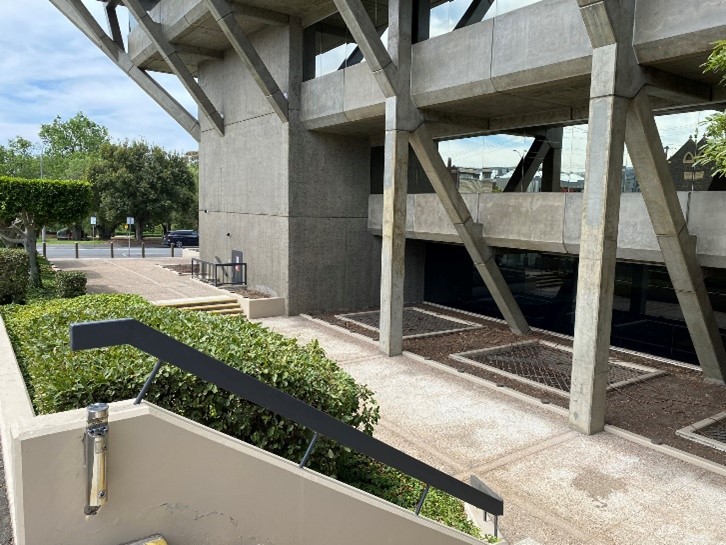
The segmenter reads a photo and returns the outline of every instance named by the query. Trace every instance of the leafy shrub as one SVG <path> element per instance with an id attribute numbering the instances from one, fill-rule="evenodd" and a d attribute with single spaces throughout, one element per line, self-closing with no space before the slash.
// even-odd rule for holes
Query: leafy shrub
<path id="1" fill-rule="evenodd" d="M 356 453 L 349 452 L 341 459 L 339 479 L 351 485 L 409 510 L 415 510 L 426 484 L 396 470 Z M 481 536 L 479 529 L 467 518 L 461 501 L 439 490 L 431 488 L 428 493 L 422 509 L 421 515 L 476 537 L 488 539 L 488 536 Z"/>
<path id="2" fill-rule="evenodd" d="M 137 395 L 155 362 L 152 357 L 128 346 L 75 352 L 69 351 L 68 340 L 70 323 L 130 317 L 134 318 L 261 380 L 351 425 L 371 434 L 380 413 L 370 390 L 358 384 L 326 356 L 315 340 L 304 346 L 240 317 L 225 317 L 154 306 L 135 295 L 88 295 L 72 299 L 56 300 L 23 306 L 6 307 L 3 313 L 19 362 L 31 384 L 33 402 L 38 413 L 45 414 L 83 407 L 93 402 L 110 402 L 132 398 Z M 292 460 L 300 460 L 312 435 L 309 430 L 224 391 L 171 365 L 164 365 L 147 396 L 147 400 L 210 427 Z M 310 461 L 311 467 L 335 475 L 337 459 L 344 449 L 321 437 Z"/>
<path id="3" fill-rule="evenodd" d="M 56 293 L 59 298 L 71 298 L 85 295 L 87 280 L 85 273 L 80 271 L 58 271 L 56 274 Z"/>
<path id="4" fill-rule="evenodd" d="M 19 249 L 14 249 L 0 248 L 0 304 L 5 304 L 13 302 L 20 303 L 25 301 L 29 284 L 29 259 L 25 250 Z"/>

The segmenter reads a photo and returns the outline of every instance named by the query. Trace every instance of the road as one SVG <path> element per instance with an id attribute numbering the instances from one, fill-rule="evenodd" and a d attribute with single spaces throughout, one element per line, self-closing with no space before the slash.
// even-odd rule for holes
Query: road
<path id="1" fill-rule="evenodd" d="M 79 258 L 110 258 L 110 246 L 107 244 L 79 243 Z M 46 250 L 47 259 L 75 258 L 75 248 L 73 244 L 63 244 L 61 245 L 47 245 Z M 121 244 L 114 244 L 114 258 L 132 257 L 137 258 L 141 258 L 141 247 L 137 246 L 131 246 L 130 251 L 128 246 Z M 171 252 L 170 248 L 160 247 L 147 247 L 145 252 L 146 258 L 171 257 Z M 175 249 L 175 256 L 180 257 L 182 253 L 182 249 Z M 39 243 L 38 247 L 39 253 L 42 247 Z"/>

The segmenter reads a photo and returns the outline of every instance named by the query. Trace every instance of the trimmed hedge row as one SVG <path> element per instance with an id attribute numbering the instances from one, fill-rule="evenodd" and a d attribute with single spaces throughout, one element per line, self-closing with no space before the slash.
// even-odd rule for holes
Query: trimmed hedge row
<path id="1" fill-rule="evenodd" d="M 304 346 L 240 317 L 225 317 L 154 306 L 135 295 L 93 295 L 29 305 L 4 307 L 3 315 L 23 372 L 32 384 L 32 399 L 38 413 L 45 414 L 84 407 L 93 402 L 110 402 L 132 398 L 137 395 L 155 362 L 152 357 L 126 346 L 87 351 L 71 352 L 68 346 L 69 323 L 129 317 L 134 318 L 257 378 L 367 433 L 371 433 L 379 417 L 379 410 L 369 389 L 358 384 L 326 356 L 316 341 Z M 147 395 L 147 400 L 210 427 L 292 460 L 301 459 L 311 435 L 309 430 L 224 391 L 170 365 L 165 365 Z M 334 476 L 342 447 L 321 438 L 311 459 L 311 466 Z"/>
<path id="2" fill-rule="evenodd" d="M 26 300 L 29 284 L 29 259 L 27 254 L 24 249 L 16 249 L 0 248 L 0 305 L 11 303 L 21 303 Z"/>

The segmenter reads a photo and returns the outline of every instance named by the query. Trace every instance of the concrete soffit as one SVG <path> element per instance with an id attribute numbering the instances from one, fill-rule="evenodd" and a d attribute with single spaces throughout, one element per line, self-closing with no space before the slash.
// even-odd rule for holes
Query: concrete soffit
<path id="1" fill-rule="evenodd" d="M 88 10 L 81 0 L 49 0 L 52 4 L 113 62 L 122 70 L 184 129 L 196 140 L 200 141 L 200 125 L 196 117 L 189 112 L 145 71 L 136 66 L 129 56 L 116 39 L 109 36 Z M 113 22 L 110 21 L 112 31 L 116 34 L 113 30 Z"/>
<path id="2" fill-rule="evenodd" d="M 131 15 L 137 22 L 139 26 L 147 36 L 172 71 L 178 78 L 187 91 L 192 97 L 220 136 L 224 135 L 224 120 L 213 104 L 180 57 L 176 46 L 172 45 L 163 33 L 161 24 L 154 21 L 139 0 L 120 0 L 128 8 Z"/>

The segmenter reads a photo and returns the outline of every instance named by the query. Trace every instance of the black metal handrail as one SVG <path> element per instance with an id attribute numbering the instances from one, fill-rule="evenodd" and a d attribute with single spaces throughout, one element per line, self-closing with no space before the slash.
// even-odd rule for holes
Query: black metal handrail
<path id="1" fill-rule="evenodd" d="M 427 487 L 434 487 L 494 515 L 503 515 L 503 500 L 490 490 L 486 491 L 472 487 L 377 439 L 263 382 L 134 319 L 122 319 L 70 325 L 70 344 L 72 351 L 122 345 L 130 345 L 160 359 L 138 399 L 140 400 L 163 362 L 167 362 L 202 379 L 314 431 L 358 452 L 405 473 L 425 483 Z"/>
<path id="2" fill-rule="evenodd" d="M 215 287 L 221 283 L 247 285 L 247 264 L 242 262 L 226 263 L 216 263 L 203 260 L 196 258 L 191 258 L 191 276 L 206 282 L 212 282 Z M 230 281 L 222 281 L 221 277 Z M 222 274 L 218 273 L 221 268 Z"/>

